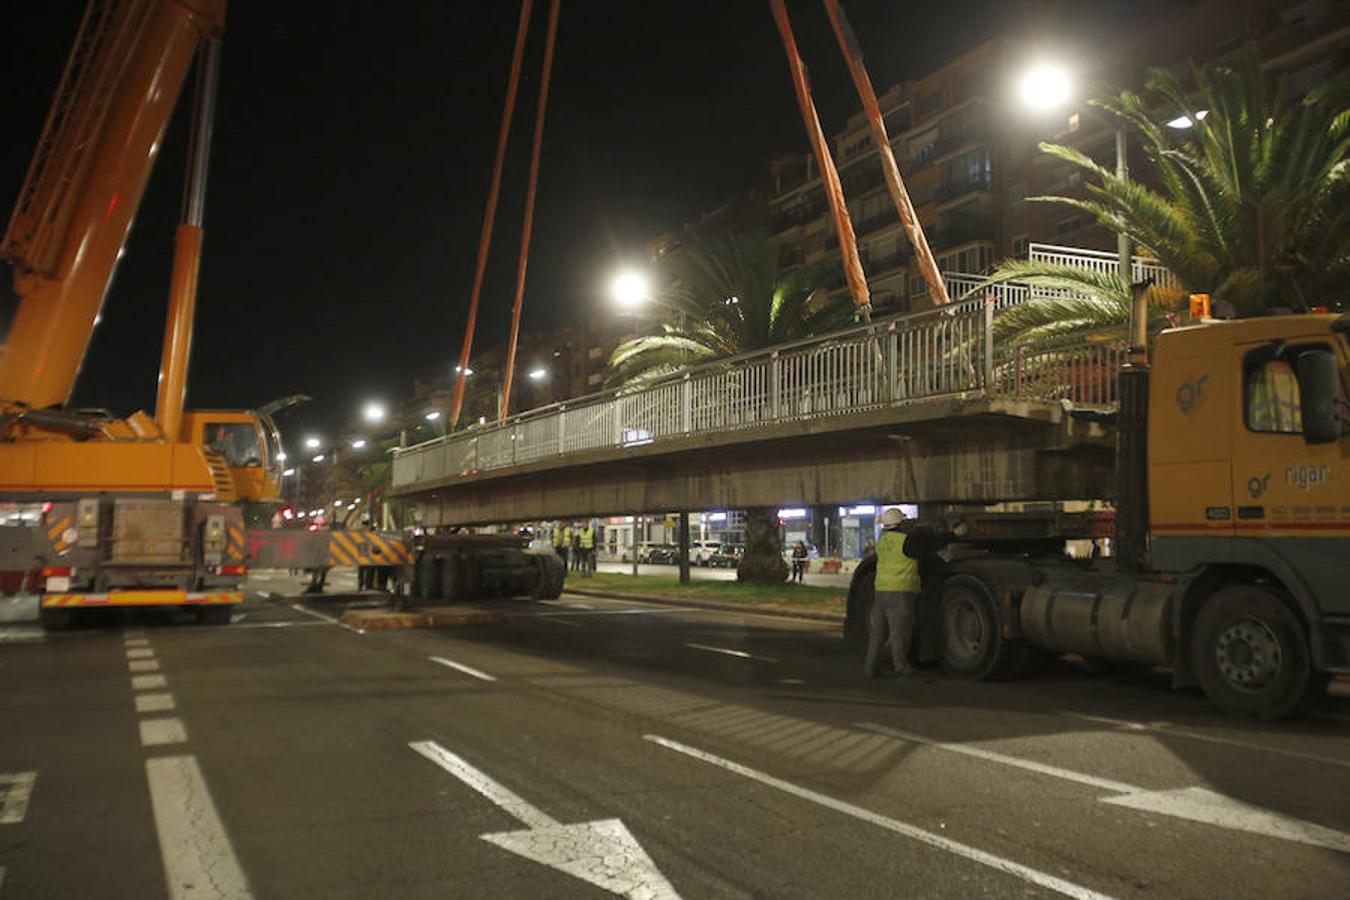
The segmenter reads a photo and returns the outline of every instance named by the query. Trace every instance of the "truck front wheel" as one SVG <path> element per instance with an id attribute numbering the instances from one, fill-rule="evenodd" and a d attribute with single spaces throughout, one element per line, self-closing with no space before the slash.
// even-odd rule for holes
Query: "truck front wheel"
<path id="1" fill-rule="evenodd" d="M 1196 677 L 1208 698 L 1226 714 L 1269 721 L 1292 715 L 1314 697 L 1320 681 L 1312 671 L 1307 635 L 1299 619 L 1281 598 L 1269 590 L 1255 585 L 1233 585 L 1217 591 L 1199 611 L 1191 637 L 1191 655 Z"/>

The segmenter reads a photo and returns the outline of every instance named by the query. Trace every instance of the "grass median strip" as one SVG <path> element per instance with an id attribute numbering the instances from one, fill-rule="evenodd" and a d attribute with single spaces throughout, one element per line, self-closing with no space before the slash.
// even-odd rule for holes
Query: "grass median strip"
<path id="1" fill-rule="evenodd" d="M 686 600 L 734 604 L 757 609 L 787 611 L 797 610 L 841 614 L 846 610 L 847 588 L 792 584 L 769 585 L 728 581 L 698 580 L 682 585 L 675 576 L 636 576 L 607 572 L 597 572 L 590 578 L 568 577 L 565 589 L 591 590 L 646 597 L 656 600 Z"/>

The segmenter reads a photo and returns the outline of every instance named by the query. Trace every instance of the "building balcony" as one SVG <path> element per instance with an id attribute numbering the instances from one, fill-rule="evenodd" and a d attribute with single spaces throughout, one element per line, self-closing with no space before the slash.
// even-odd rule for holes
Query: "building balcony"
<path id="1" fill-rule="evenodd" d="M 987 192 L 992 189 L 991 178 L 986 177 L 975 179 L 966 179 L 941 185 L 935 192 L 934 201 L 944 203 L 972 193 L 981 192 Z"/>

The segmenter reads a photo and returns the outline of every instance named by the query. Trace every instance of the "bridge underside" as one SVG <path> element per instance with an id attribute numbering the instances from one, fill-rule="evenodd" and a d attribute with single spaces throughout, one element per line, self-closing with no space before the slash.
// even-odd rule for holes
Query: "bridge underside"
<path id="1" fill-rule="evenodd" d="M 976 398 L 941 400 L 826 420 L 791 422 L 747 430 L 663 441 L 659 444 L 581 454 L 399 487 L 395 492 L 417 505 L 424 525 L 466 525 L 685 510 L 849 504 L 860 500 L 981 504 L 1009 501 L 1110 499 L 1113 483 L 1114 433 L 1098 425 L 1073 419 L 1058 404 Z"/>

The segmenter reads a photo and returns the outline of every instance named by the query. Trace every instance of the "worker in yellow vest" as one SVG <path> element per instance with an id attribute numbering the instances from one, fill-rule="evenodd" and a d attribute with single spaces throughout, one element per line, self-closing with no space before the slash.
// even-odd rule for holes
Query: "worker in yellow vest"
<path id="1" fill-rule="evenodd" d="M 567 564 L 567 543 L 565 535 L 565 530 L 562 522 L 557 522 L 553 528 L 552 533 L 552 545 L 555 552 L 557 554 L 565 569 Z"/>
<path id="2" fill-rule="evenodd" d="M 576 566 L 575 553 L 573 546 L 576 540 L 575 531 L 570 523 L 562 527 L 562 558 L 565 568 L 569 568 L 569 558 L 571 562 L 570 568 L 574 570 Z"/>
<path id="3" fill-rule="evenodd" d="M 875 597 L 870 618 L 864 671 L 871 677 L 880 677 L 881 648 L 888 642 L 895 673 L 901 676 L 911 675 L 915 670 L 907 658 L 913 632 L 918 601 L 922 588 L 917 559 L 906 554 L 905 514 L 899 509 L 894 507 L 885 509 L 881 518 L 883 529 L 876 543 Z"/>
<path id="4" fill-rule="evenodd" d="M 578 538 L 581 554 L 581 569 L 583 577 L 589 577 L 594 573 L 596 564 L 595 547 L 595 531 L 593 523 L 588 521 L 579 531 Z"/>

